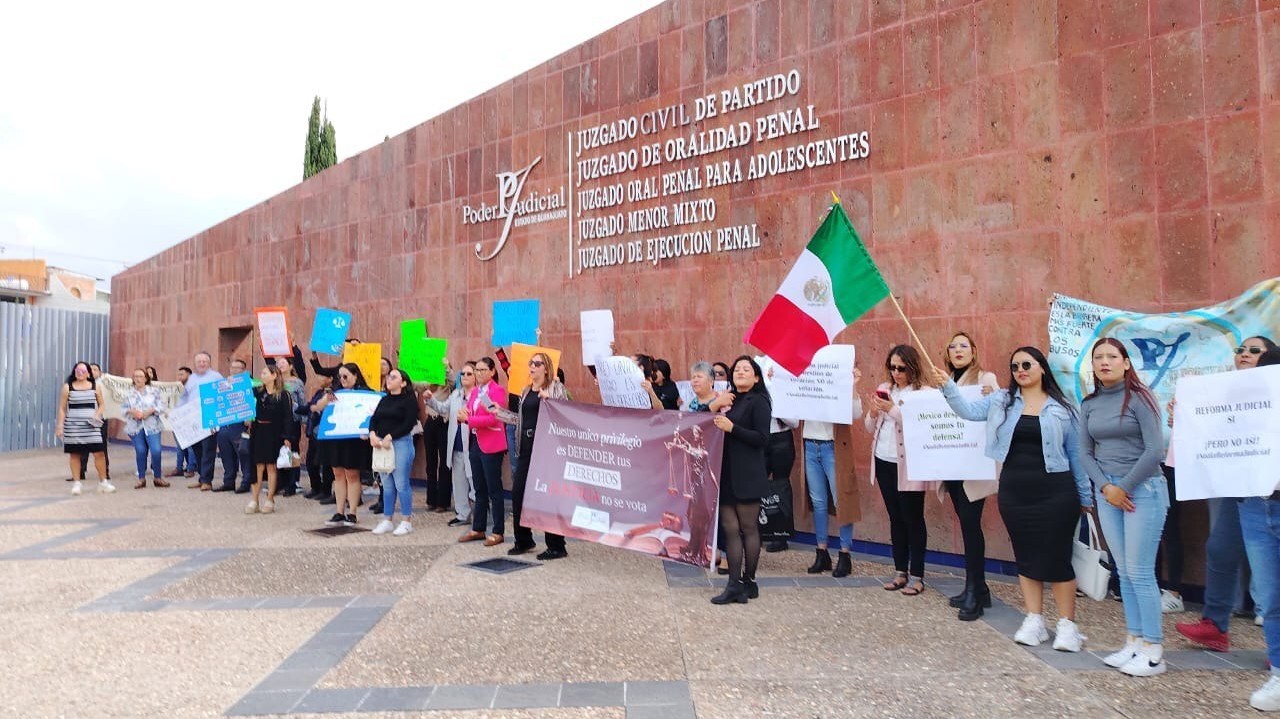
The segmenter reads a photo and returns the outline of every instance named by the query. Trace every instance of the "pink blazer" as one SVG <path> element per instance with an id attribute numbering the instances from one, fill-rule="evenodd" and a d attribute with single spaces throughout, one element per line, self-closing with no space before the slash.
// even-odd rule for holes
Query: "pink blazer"
<path id="1" fill-rule="evenodd" d="M 899 407 L 895 406 L 887 413 L 895 419 L 897 453 L 898 457 L 898 491 L 926 491 L 932 487 L 936 486 L 936 482 L 912 482 L 907 480 L 907 459 L 905 455 L 905 444 L 902 433 L 901 424 L 901 413 Z M 872 460 L 870 470 L 870 480 L 872 484 L 876 483 L 875 473 L 874 450 L 879 434 L 883 427 L 885 418 L 885 412 L 873 416 L 867 413 L 864 417 L 864 424 L 867 430 L 872 433 Z M 889 383 L 883 383 L 876 389 L 888 392 L 890 388 Z"/>
<path id="2" fill-rule="evenodd" d="M 508 450 L 504 424 L 491 414 L 480 400 L 480 387 L 472 389 L 467 401 L 469 416 L 468 424 L 481 451 L 487 454 L 494 454 Z M 506 391 L 496 382 L 491 381 L 485 388 L 489 396 L 497 406 L 505 408 L 508 400 Z"/>

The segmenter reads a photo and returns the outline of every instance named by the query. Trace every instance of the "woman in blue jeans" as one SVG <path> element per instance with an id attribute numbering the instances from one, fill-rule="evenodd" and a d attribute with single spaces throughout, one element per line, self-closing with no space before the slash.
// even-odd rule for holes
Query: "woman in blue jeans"
<path id="1" fill-rule="evenodd" d="M 811 575 L 833 570 L 828 549 L 829 533 L 828 499 L 837 497 L 837 480 L 835 468 L 834 427 L 832 423 L 806 419 L 803 430 L 805 473 L 805 479 L 813 509 L 814 532 L 817 546 L 815 561 L 806 571 Z M 851 554 L 853 535 L 853 522 L 838 526 L 840 549 L 832 575 L 837 578 L 850 575 L 852 569 Z M 862 401 L 856 390 L 862 373 L 855 368 L 853 378 L 854 400 L 853 420 L 861 419 L 863 414 Z"/>
<path id="2" fill-rule="evenodd" d="M 161 436 L 162 426 L 160 416 L 165 404 L 159 392 L 152 384 L 146 370 L 138 369 L 133 373 L 133 384 L 128 391 L 121 405 L 126 421 L 126 431 L 134 444 L 137 467 L 137 479 L 135 489 L 145 488 L 147 460 L 149 454 L 154 487 L 168 487 L 169 483 L 163 478 L 161 466 Z"/>
<path id="3" fill-rule="evenodd" d="M 402 536 L 412 532 L 412 499 L 410 475 L 416 453 L 412 432 L 419 416 L 419 405 L 409 377 L 402 369 L 391 369 L 384 378 L 386 394 L 379 402 L 370 420 L 369 441 L 372 449 L 394 449 L 394 470 L 390 475 L 382 474 L 382 506 L 383 518 L 372 532 L 379 535 L 391 532 L 395 536 Z M 402 522 L 397 526 L 392 522 L 398 501 Z"/>
<path id="4" fill-rule="evenodd" d="M 1124 344 L 1113 338 L 1104 338 L 1095 343 L 1091 355 L 1095 389 L 1081 404 L 1080 436 L 1081 461 L 1095 487 L 1097 511 L 1103 534 L 1117 566 L 1128 634 L 1124 647 L 1104 658 L 1106 664 L 1130 676 L 1148 677 L 1164 673 L 1161 597 L 1156 578 L 1155 561 L 1169 504 L 1168 489 L 1159 465 L 1164 449 L 1161 417 L 1155 397 L 1135 372 Z"/>

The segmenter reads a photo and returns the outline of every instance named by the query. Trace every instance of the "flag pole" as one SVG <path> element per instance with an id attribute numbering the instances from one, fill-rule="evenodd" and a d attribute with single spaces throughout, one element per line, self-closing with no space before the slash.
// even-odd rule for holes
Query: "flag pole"
<path id="1" fill-rule="evenodd" d="M 891 289 L 888 296 L 899 315 L 906 325 L 911 337 L 929 366 L 930 370 L 935 370 L 937 369 L 924 345 L 919 338 Z"/>

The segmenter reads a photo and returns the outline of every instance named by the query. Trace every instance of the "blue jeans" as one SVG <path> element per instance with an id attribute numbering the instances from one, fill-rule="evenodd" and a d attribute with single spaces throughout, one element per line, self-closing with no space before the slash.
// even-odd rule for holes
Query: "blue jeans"
<path id="1" fill-rule="evenodd" d="M 828 543 L 828 489 L 833 499 L 836 493 L 836 481 L 834 451 L 834 442 L 804 439 L 804 452 L 807 488 L 814 512 L 814 531 L 817 543 L 821 548 Z M 841 552 L 851 552 L 853 534 L 853 524 L 843 524 L 838 528 Z"/>
<path id="2" fill-rule="evenodd" d="M 405 436 L 392 441 L 395 457 L 395 469 L 391 474 L 382 473 L 382 496 L 384 517 L 389 520 L 393 515 L 398 498 L 403 521 L 409 521 L 413 514 L 410 474 L 414 462 L 416 451 L 413 434 L 406 434 Z"/>
<path id="3" fill-rule="evenodd" d="M 148 455 L 150 453 L 151 466 L 153 477 L 158 479 L 163 477 L 161 466 L 161 436 L 159 432 L 150 434 L 141 429 L 131 437 L 135 452 L 137 471 L 137 477 L 141 479 L 145 478 Z"/>
<path id="4" fill-rule="evenodd" d="M 520 443 L 516 437 L 516 429 L 515 425 L 507 424 L 505 428 L 508 449 L 511 460 L 511 465 L 513 468 L 517 467 L 520 454 Z"/>
<path id="5" fill-rule="evenodd" d="M 1263 613 L 1263 628 L 1272 675 L 1280 676 L 1280 502 L 1262 497 L 1254 497 L 1237 501 L 1227 500 L 1238 504 L 1238 511 L 1245 545 L 1257 592 L 1255 599 Z"/>
<path id="6" fill-rule="evenodd" d="M 185 449 L 178 447 L 177 451 L 176 470 L 180 472 L 195 471 L 196 467 L 195 452 L 195 446 L 193 445 Z"/>
<path id="7" fill-rule="evenodd" d="M 475 496 L 475 505 L 472 512 L 472 531 L 485 532 L 487 519 L 492 518 L 492 534 L 504 535 L 505 505 L 502 481 L 502 464 L 505 452 L 489 454 L 481 451 L 478 443 L 473 436 L 469 450 Z"/>
<path id="8" fill-rule="evenodd" d="M 1100 492 L 1096 492 L 1096 506 L 1102 532 L 1116 564 L 1128 634 L 1154 644 L 1163 643 L 1161 599 L 1155 572 L 1155 559 L 1159 546 L 1169 505 L 1168 484 L 1162 475 L 1142 481 L 1131 494 L 1135 510 L 1129 512 L 1113 507 Z M 1111 482 L 1117 483 L 1121 477 L 1106 475 Z"/>
<path id="9" fill-rule="evenodd" d="M 1205 545 L 1206 565 L 1203 617 L 1212 621 L 1220 631 L 1228 632 L 1232 610 L 1239 595 L 1240 570 L 1245 558 L 1245 550 L 1239 515 L 1239 501 L 1231 498 L 1209 499 L 1210 531 Z"/>

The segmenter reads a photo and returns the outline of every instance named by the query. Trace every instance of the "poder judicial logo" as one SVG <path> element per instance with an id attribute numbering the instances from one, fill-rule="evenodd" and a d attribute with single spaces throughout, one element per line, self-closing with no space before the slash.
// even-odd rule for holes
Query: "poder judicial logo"
<path id="1" fill-rule="evenodd" d="M 498 202 L 494 205 L 483 203 L 477 208 L 467 205 L 462 208 L 464 224 L 472 224 L 501 220 L 505 221 L 497 242 L 491 252 L 485 253 L 481 242 L 476 243 L 475 250 L 476 257 L 482 261 L 490 260 L 503 249 L 514 227 L 568 218 L 564 187 L 554 192 L 549 189 L 541 193 L 535 190 L 524 196 L 526 183 L 531 172 L 542 160 L 541 155 L 521 170 L 497 173 L 498 187 Z"/>

